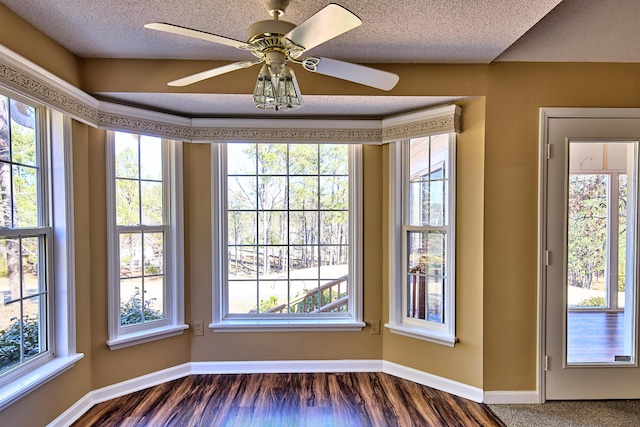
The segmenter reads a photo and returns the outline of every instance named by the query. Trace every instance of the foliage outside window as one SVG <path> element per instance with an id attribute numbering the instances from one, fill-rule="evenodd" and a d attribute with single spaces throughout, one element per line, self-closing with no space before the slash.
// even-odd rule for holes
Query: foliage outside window
<path id="1" fill-rule="evenodd" d="M 354 319 L 355 306 L 358 300 L 353 298 L 356 264 L 354 239 L 355 191 L 353 163 L 359 148 L 341 144 L 238 143 L 220 146 L 221 162 L 226 172 L 222 178 L 220 194 L 225 208 L 221 223 L 222 253 L 220 269 L 224 287 L 221 293 L 224 297 L 222 314 L 218 320 L 303 318 L 328 319 Z"/>
<path id="2" fill-rule="evenodd" d="M 171 242 L 176 240 L 172 235 L 171 192 L 169 186 L 169 141 L 154 137 L 113 131 L 109 136 L 110 167 L 113 174 L 111 209 L 115 223 L 111 234 L 113 263 L 111 272 L 112 304 L 111 343 L 124 336 L 174 324 L 176 319 L 173 313 L 176 309 L 172 303 L 172 296 L 178 280 L 170 274 L 177 261 L 171 254 L 175 251 Z"/>
<path id="3" fill-rule="evenodd" d="M 608 173 L 573 173 L 569 175 L 568 198 L 568 249 L 567 253 L 568 273 L 567 279 L 570 293 L 579 289 L 585 293 L 577 302 L 569 303 L 570 308 L 607 308 L 616 309 L 624 306 L 624 295 L 626 279 L 627 191 L 627 177 L 626 173 L 610 172 Z M 609 292 L 602 289 L 610 281 L 609 286 L 617 288 L 610 293 L 615 295 L 619 292 L 620 298 L 608 298 Z M 617 258 L 608 256 L 612 244 L 617 245 Z M 612 221 L 616 221 L 617 236 L 611 235 Z M 612 206 L 617 208 L 617 217 L 611 215 Z M 587 295 L 596 291 L 599 295 Z"/>
<path id="4" fill-rule="evenodd" d="M 46 273 L 50 228 L 48 222 L 46 194 L 43 190 L 47 155 L 43 152 L 39 123 L 39 109 L 27 103 L 0 95 L 0 299 L 0 376 L 50 352 L 49 322 L 50 314 L 50 291 Z"/>

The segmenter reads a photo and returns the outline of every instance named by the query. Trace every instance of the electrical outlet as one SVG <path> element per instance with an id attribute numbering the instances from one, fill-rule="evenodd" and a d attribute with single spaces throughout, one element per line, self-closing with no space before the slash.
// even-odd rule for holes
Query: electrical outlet
<path id="1" fill-rule="evenodd" d="M 204 322 L 202 321 L 194 321 L 194 335 L 199 336 L 203 336 L 204 334 Z"/>
<path id="2" fill-rule="evenodd" d="M 378 320 L 374 321 L 372 321 L 371 324 L 370 334 L 373 335 L 379 335 L 380 333 L 380 321 Z"/>

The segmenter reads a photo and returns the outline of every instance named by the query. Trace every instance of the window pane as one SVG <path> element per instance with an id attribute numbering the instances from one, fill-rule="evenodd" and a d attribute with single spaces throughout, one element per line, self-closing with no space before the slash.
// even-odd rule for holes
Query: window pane
<path id="1" fill-rule="evenodd" d="M 120 304 L 121 308 L 120 310 L 121 326 L 138 324 L 143 322 L 143 317 L 142 284 L 142 278 L 136 278 L 134 279 L 124 279 L 120 281 Z"/>
<path id="2" fill-rule="evenodd" d="M 120 277 L 124 278 L 131 277 L 138 277 L 142 275 L 141 265 L 142 253 L 142 233 L 124 233 L 120 235 Z"/>
<path id="3" fill-rule="evenodd" d="M 318 187 L 318 177 L 289 177 L 289 209 L 296 210 L 316 210 L 318 207 L 318 200 L 319 196 Z"/>
<path id="4" fill-rule="evenodd" d="M 145 322 L 164 319 L 164 276 L 153 276 L 151 277 L 145 277 L 144 284 L 144 294 L 143 298 L 144 302 L 144 320 Z"/>
<path id="5" fill-rule="evenodd" d="M 22 255 L 21 259 L 22 265 L 21 265 L 23 289 L 23 297 L 29 297 L 46 291 L 45 287 L 45 282 L 40 280 L 38 275 L 39 257 L 39 237 L 21 238 L 21 251 Z"/>
<path id="6" fill-rule="evenodd" d="M 31 167 L 13 166 L 13 181 L 14 227 L 38 227 L 38 203 L 37 199 L 38 177 L 37 169 Z"/>
<path id="7" fill-rule="evenodd" d="M 228 178 L 228 191 L 227 195 L 228 199 L 228 208 L 237 210 L 246 209 L 256 209 L 256 204 L 257 182 L 255 177 L 241 177 L 236 176 Z"/>
<path id="8" fill-rule="evenodd" d="M 259 220 L 258 226 L 259 232 L 259 244 L 277 245 L 286 244 L 288 231 L 287 212 L 271 211 L 267 211 L 265 212 L 259 212 L 258 216 Z"/>
<path id="9" fill-rule="evenodd" d="M 9 129 L 5 127 L 0 127 L 0 161 L 10 161 L 10 140 Z M 9 123 L 9 98 L 0 95 L 0 122 L 5 123 Z"/>
<path id="10" fill-rule="evenodd" d="M 287 183 L 287 177 L 261 176 L 258 179 L 258 209 L 265 210 L 282 210 L 286 209 Z"/>
<path id="11" fill-rule="evenodd" d="M 338 145 L 330 144 L 321 144 L 319 147 L 321 163 L 320 164 L 320 175 L 348 175 L 348 146 L 342 144 Z"/>
<path id="12" fill-rule="evenodd" d="M 344 245 L 345 246 L 321 246 L 320 254 L 321 274 L 323 278 L 337 278 L 348 273 L 348 246 Z"/>
<path id="13" fill-rule="evenodd" d="M 320 177 L 320 209 L 340 210 L 344 210 L 348 209 L 348 177 L 334 176 L 336 177 Z"/>
<path id="14" fill-rule="evenodd" d="M 318 175 L 318 145 L 312 144 L 299 144 L 295 145 L 291 144 L 289 150 L 289 175 Z"/>
<path id="15" fill-rule="evenodd" d="M 36 165 L 36 140 L 35 123 L 36 115 L 35 108 L 21 102 L 14 100 L 10 100 L 11 132 L 11 147 L 12 161 L 19 164 L 34 166 Z"/>
<path id="16" fill-rule="evenodd" d="M 246 314 L 257 312 L 257 291 L 256 282 L 239 282 L 231 281 L 228 283 L 229 293 L 229 313 Z"/>
<path id="17" fill-rule="evenodd" d="M 141 223 L 140 212 L 139 181 L 126 179 L 116 179 L 115 186 L 116 184 L 116 217 L 117 225 L 137 225 Z"/>
<path id="18" fill-rule="evenodd" d="M 256 217 L 256 212 L 232 211 L 228 211 L 228 231 L 229 235 L 228 240 L 228 245 L 254 245 L 257 243 L 256 232 L 257 228 Z"/>
<path id="19" fill-rule="evenodd" d="M 142 224 L 147 225 L 159 225 L 163 224 L 163 187 L 162 182 L 141 181 Z"/>
<path id="20" fill-rule="evenodd" d="M 21 288 L 20 259 L 20 244 L 18 238 L 0 238 L 0 283 L 2 283 L 2 287 L 6 303 L 19 300 L 22 296 Z M 16 315 L 20 313 L 18 311 Z"/>
<path id="21" fill-rule="evenodd" d="M 120 178 L 139 179 L 139 155 L 138 136 L 134 134 L 115 132 L 115 177 Z"/>
<path id="22" fill-rule="evenodd" d="M 292 246 L 290 249 L 290 265 L 291 277 L 297 279 L 318 278 L 319 257 L 318 256 L 318 246 Z"/>
<path id="23" fill-rule="evenodd" d="M 293 245 L 303 245 L 314 244 L 318 242 L 318 237 L 317 233 L 318 227 L 318 211 L 305 211 L 303 212 L 289 212 L 289 243 Z"/>
<path id="24" fill-rule="evenodd" d="M 321 226 L 320 231 L 320 243 L 323 244 L 342 244 L 340 245 L 348 244 L 348 211 L 330 211 L 328 212 L 324 211 L 320 213 L 320 222 Z"/>
<path id="25" fill-rule="evenodd" d="M 11 194 L 12 189 L 11 180 L 11 167 L 9 163 L 0 162 L 0 219 L 1 223 L 0 226 L 9 228 L 13 228 L 13 216 L 12 212 L 13 206 L 13 198 Z"/>
<path id="26" fill-rule="evenodd" d="M 256 148 L 256 144 L 226 144 L 227 156 L 227 171 L 228 175 L 254 175 L 256 172 L 256 156 L 255 152 Z"/>
<path id="27" fill-rule="evenodd" d="M 258 264 L 257 247 L 253 246 L 228 246 L 229 265 L 228 280 L 257 278 Z"/>
<path id="28" fill-rule="evenodd" d="M 38 296 L 27 299 L 24 303 L 23 309 L 22 340 L 22 348 L 24 362 L 36 356 L 45 351 L 47 347 L 45 330 L 43 331 L 44 324 L 41 320 L 46 318 L 46 313 L 45 296 Z"/>
<path id="29" fill-rule="evenodd" d="M 287 175 L 287 144 L 257 144 L 258 162 L 258 173 L 262 175 Z"/>
<path id="30" fill-rule="evenodd" d="M 164 234 L 160 232 L 156 232 L 152 233 L 144 233 L 144 276 L 161 275 L 164 273 Z"/>
<path id="31" fill-rule="evenodd" d="M 162 139 L 154 137 L 142 136 L 140 138 L 140 178 L 146 180 L 151 180 L 162 181 Z"/>

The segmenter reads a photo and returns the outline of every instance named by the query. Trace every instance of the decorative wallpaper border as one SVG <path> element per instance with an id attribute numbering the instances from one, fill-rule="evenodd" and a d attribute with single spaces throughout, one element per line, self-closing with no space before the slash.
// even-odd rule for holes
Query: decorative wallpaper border
<path id="1" fill-rule="evenodd" d="M 283 141 L 310 142 L 354 142 L 371 143 L 375 142 L 380 143 L 383 130 L 377 129 L 308 129 L 290 128 L 272 129 L 250 128 L 192 128 L 192 140 L 197 140 L 221 142 L 240 141 L 262 141 L 266 142 Z"/>
<path id="2" fill-rule="evenodd" d="M 306 121 L 312 126 L 291 127 L 291 120 L 281 118 L 283 127 L 261 127 L 258 120 L 246 119 L 246 125 L 231 127 L 222 125 L 194 126 L 192 119 L 100 101 L 0 44 L 0 84 L 32 98 L 87 124 L 104 129 L 129 131 L 191 142 L 265 141 L 317 142 L 368 143 L 379 144 L 415 136 L 454 131 L 460 133 L 460 108 L 455 106 L 454 114 L 447 114 L 451 107 L 435 108 L 437 112 L 446 111 L 447 115 L 434 117 L 432 113 L 413 113 L 379 121 L 380 127 L 371 126 L 371 120 L 361 128 L 352 125 L 360 121 L 350 121 L 349 127 L 340 127 L 340 120 L 333 121 L 329 124 L 311 120 Z M 273 125 L 274 119 L 268 122 Z"/>
<path id="3" fill-rule="evenodd" d="M 422 122 L 412 123 L 382 129 L 382 141 L 393 141 L 418 136 L 449 132 L 460 133 L 460 116 L 451 116 L 427 120 Z"/>

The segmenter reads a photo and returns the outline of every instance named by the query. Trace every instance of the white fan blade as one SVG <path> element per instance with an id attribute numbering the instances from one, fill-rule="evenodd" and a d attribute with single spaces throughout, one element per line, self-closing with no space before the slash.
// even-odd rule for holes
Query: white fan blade
<path id="1" fill-rule="evenodd" d="M 201 31 L 166 23 L 150 23 L 143 26 L 146 28 L 175 34 L 209 41 L 234 47 L 240 49 L 248 48 L 246 42 L 244 42 L 229 38 Z"/>
<path id="2" fill-rule="evenodd" d="M 180 87 L 188 85 L 213 77 L 243 68 L 247 68 L 260 62 L 261 61 L 241 61 L 208 70 L 188 76 L 167 83 L 167 85 Z"/>
<path id="3" fill-rule="evenodd" d="M 285 35 L 285 37 L 297 45 L 303 47 L 306 51 L 310 49 L 359 26 L 363 23 L 356 15 L 341 6 L 334 4 L 330 4 L 324 8 Z"/>
<path id="4" fill-rule="evenodd" d="M 387 91 L 393 89 L 399 80 L 399 76 L 393 73 L 387 72 L 355 64 L 327 58 L 315 58 L 306 58 L 302 63 L 303 67 L 309 71 L 369 86 Z"/>

